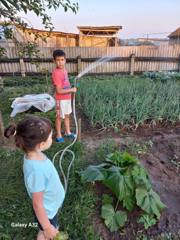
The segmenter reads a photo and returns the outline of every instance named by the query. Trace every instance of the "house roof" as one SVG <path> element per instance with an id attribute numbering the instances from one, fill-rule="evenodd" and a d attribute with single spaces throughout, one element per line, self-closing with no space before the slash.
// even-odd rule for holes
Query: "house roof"
<path id="1" fill-rule="evenodd" d="M 81 33 L 89 35 L 93 34 L 94 35 L 103 35 L 112 34 L 110 35 L 116 34 L 121 28 L 122 30 L 122 26 L 79 26 L 77 27 Z"/>
<path id="2" fill-rule="evenodd" d="M 180 27 L 177 29 L 168 36 L 169 38 L 180 37 Z"/>
<path id="3" fill-rule="evenodd" d="M 165 42 L 169 40 L 166 38 L 138 38 L 139 41 L 158 41 Z"/>
<path id="4" fill-rule="evenodd" d="M 32 28 L 25 28 L 25 32 L 26 30 L 30 32 L 37 33 L 35 32 L 42 33 L 49 34 L 49 33 L 55 36 L 55 35 L 68 36 L 66 35 L 70 36 L 75 37 L 79 35 L 75 33 L 69 33 L 58 31 L 53 31 L 50 33 L 49 31 L 43 30 Z M 16 25 L 17 28 L 22 29 L 22 27 L 18 25 Z"/>

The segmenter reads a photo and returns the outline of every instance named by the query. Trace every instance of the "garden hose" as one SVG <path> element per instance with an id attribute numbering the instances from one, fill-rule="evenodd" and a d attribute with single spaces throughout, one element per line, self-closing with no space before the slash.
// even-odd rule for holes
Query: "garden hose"
<path id="1" fill-rule="evenodd" d="M 75 137 L 73 141 L 67 146 L 64 149 L 57 152 L 55 154 L 52 161 L 54 165 L 57 156 L 60 155 L 59 160 L 59 167 L 63 177 L 64 182 L 64 186 L 65 194 L 66 195 L 67 190 L 68 186 L 69 176 L 71 168 L 75 158 L 75 155 L 73 151 L 69 149 L 69 148 L 73 146 L 77 140 L 78 134 L 78 126 L 76 113 L 76 109 L 75 94 L 73 94 L 73 99 L 72 103 L 73 109 L 73 116 L 75 123 Z M 71 160 L 67 170 L 67 174 L 66 176 L 62 167 L 62 164 L 63 158 L 66 152 L 70 153 L 72 156 L 72 160 Z M 77 82 L 78 78 L 76 77 L 75 76 L 74 83 L 74 87 L 78 86 L 77 85 Z"/>

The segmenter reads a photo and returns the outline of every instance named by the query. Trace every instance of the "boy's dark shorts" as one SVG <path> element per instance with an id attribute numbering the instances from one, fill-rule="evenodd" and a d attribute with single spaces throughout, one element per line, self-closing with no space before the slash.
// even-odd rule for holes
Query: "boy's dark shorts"
<path id="1" fill-rule="evenodd" d="M 58 222 L 58 218 L 57 214 L 51 219 L 49 219 L 50 223 L 57 229 L 59 227 Z M 43 229 L 36 216 L 34 212 L 35 222 L 39 223 L 38 224 L 39 229 L 43 231 Z"/>

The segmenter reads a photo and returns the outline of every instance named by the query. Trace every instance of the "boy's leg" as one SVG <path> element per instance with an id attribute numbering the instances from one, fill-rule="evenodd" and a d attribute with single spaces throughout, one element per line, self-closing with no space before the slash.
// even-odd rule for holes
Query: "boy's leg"
<path id="1" fill-rule="evenodd" d="M 61 121 L 60 106 L 60 101 L 58 100 L 56 100 L 56 117 L 55 121 L 56 135 L 57 138 L 62 138 L 61 129 L 61 125 L 62 121 Z"/>
<path id="2" fill-rule="evenodd" d="M 62 137 L 61 130 L 61 125 L 62 121 L 60 117 L 61 116 L 56 116 L 55 124 L 56 132 L 56 136 L 57 138 L 61 138 Z"/>
<path id="3" fill-rule="evenodd" d="M 64 124 L 65 124 L 66 136 L 72 140 L 74 140 L 76 138 L 76 134 L 72 133 L 70 130 L 70 115 L 68 114 L 69 115 L 65 115 Z"/>
<path id="4" fill-rule="evenodd" d="M 71 115 L 67 114 L 66 113 L 64 121 L 65 129 L 67 135 L 71 134 L 70 127 L 70 116 Z"/>

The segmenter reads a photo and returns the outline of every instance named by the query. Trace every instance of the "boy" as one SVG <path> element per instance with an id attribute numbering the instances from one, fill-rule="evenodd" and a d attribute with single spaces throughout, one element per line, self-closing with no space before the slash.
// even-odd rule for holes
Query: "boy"
<path id="1" fill-rule="evenodd" d="M 53 84 L 55 87 L 56 110 L 56 118 L 55 122 L 56 134 L 56 142 L 58 142 L 62 143 L 65 141 L 61 133 L 61 125 L 63 118 L 64 120 L 65 130 L 65 134 L 68 138 L 72 140 L 76 137 L 75 134 L 70 131 L 70 113 L 72 112 L 71 101 L 71 93 L 76 93 L 77 89 L 78 88 L 71 88 L 70 83 L 68 78 L 68 74 L 65 68 L 66 58 L 64 51 L 60 50 L 55 50 L 53 53 L 54 62 L 56 66 L 52 73 L 52 80 Z"/>

